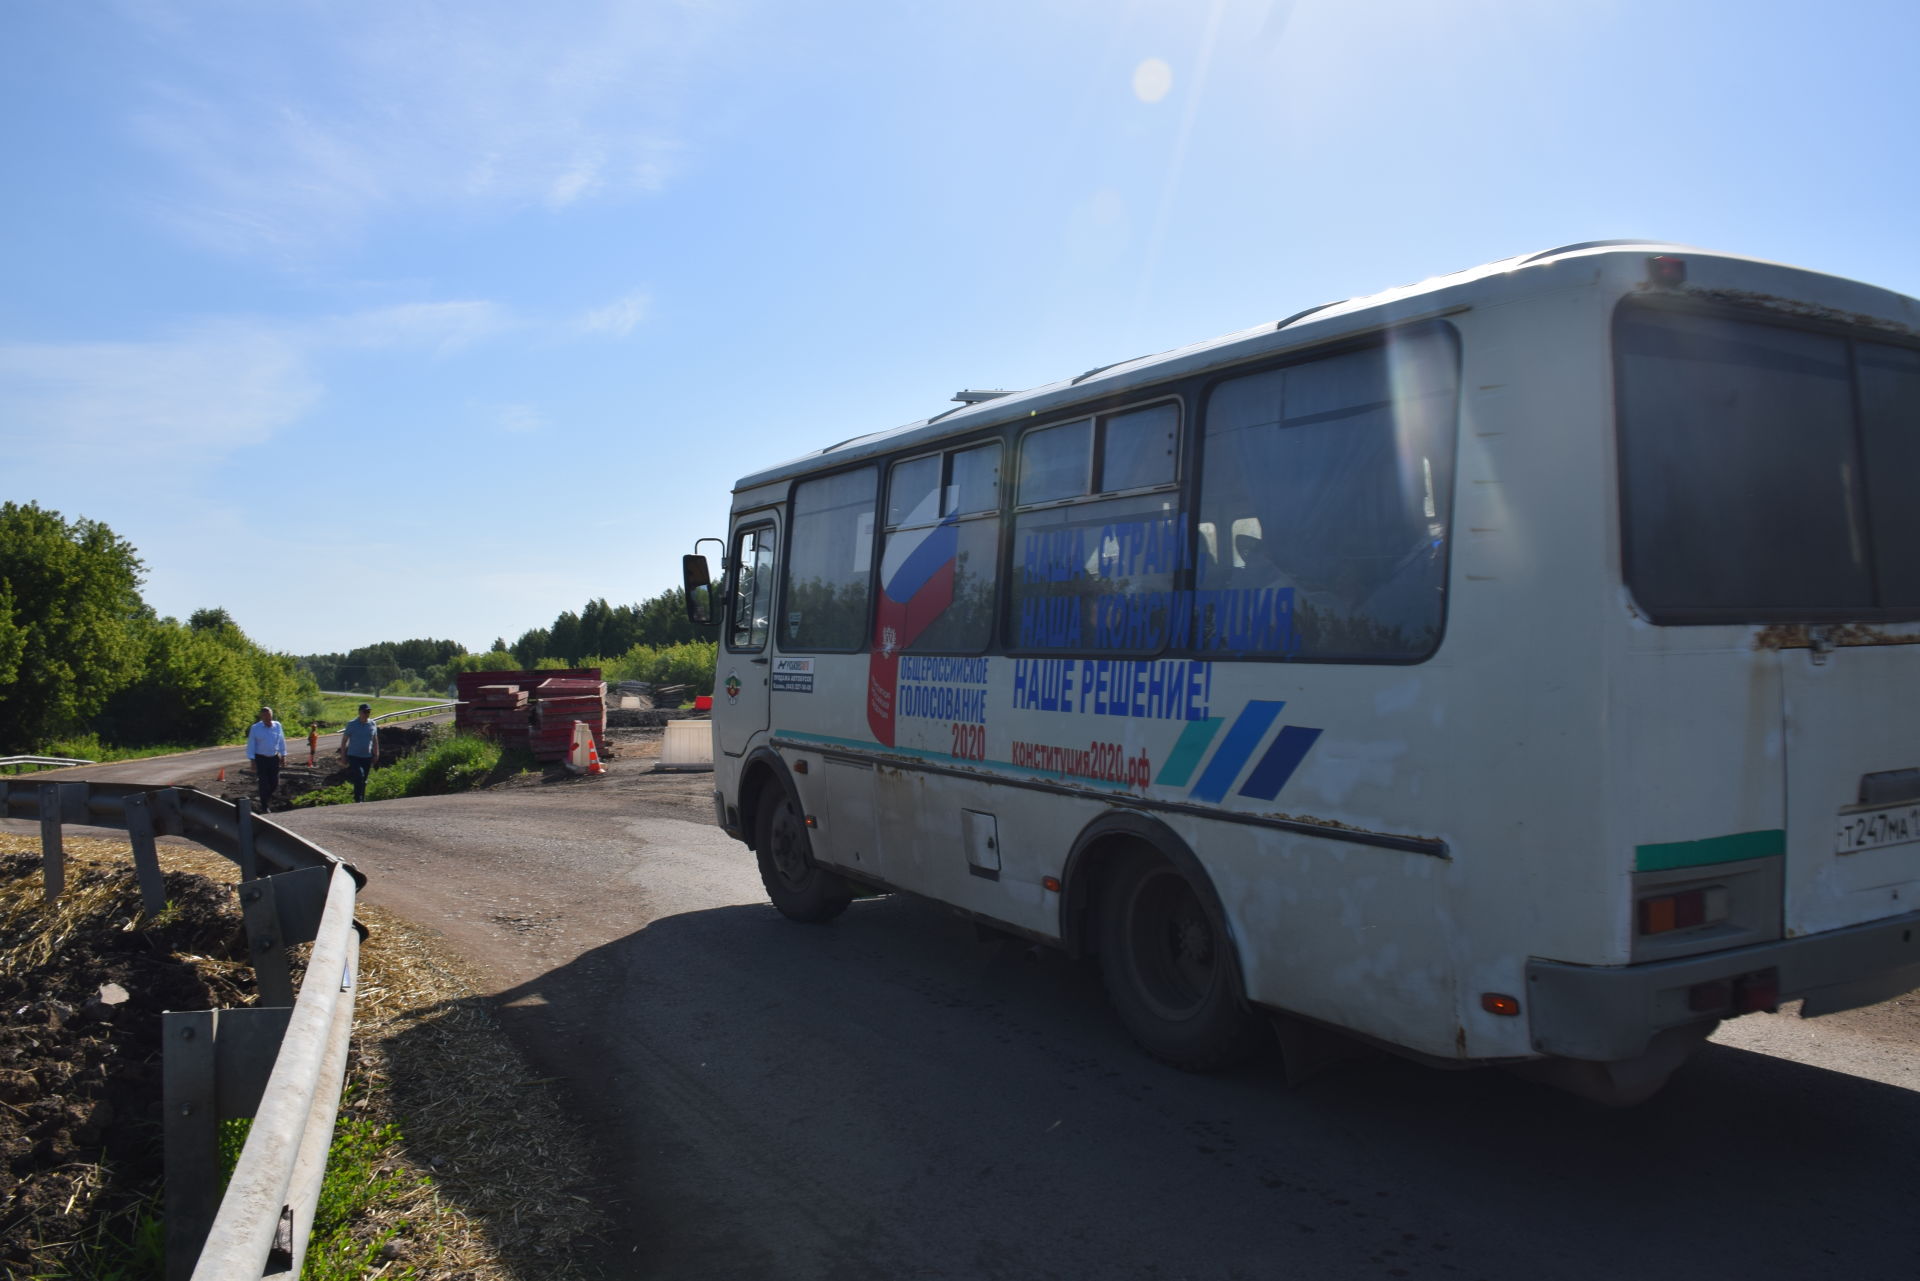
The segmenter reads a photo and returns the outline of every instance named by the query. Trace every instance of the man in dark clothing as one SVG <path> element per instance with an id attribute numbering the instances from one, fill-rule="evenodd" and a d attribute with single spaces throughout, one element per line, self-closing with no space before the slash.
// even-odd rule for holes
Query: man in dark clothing
<path id="1" fill-rule="evenodd" d="M 363 801 L 370 770 L 377 761 L 379 748 L 378 729 L 370 720 L 371 706 L 364 702 L 359 705 L 357 718 L 344 726 L 341 733 L 341 749 L 353 787 L 355 802 Z"/>

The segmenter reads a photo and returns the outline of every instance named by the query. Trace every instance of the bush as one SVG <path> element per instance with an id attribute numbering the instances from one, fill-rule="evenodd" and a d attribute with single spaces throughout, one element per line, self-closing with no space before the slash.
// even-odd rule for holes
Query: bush
<path id="1" fill-rule="evenodd" d="M 434 734 L 420 750 L 373 770 L 365 792 L 368 800 L 386 800 L 417 796 L 447 794 L 474 789 L 500 769 L 506 753 L 498 742 L 470 734 Z M 343 783 L 297 796 L 292 803 L 298 807 L 346 803 L 352 800 L 351 784 Z"/>
<path id="2" fill-rule="evenodd" d="M 620 657 L 602 662 L 603 676 L 609 681 L 636 680 L 658 685 L 686 684 L 700 691 L 712 690 L 717 662 L 717 643 L 694 641 L 665 646 L 636 645 Z"/>

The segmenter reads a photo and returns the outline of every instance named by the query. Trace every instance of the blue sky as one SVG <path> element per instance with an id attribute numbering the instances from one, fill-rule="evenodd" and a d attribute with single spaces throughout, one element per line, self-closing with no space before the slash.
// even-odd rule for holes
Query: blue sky
<path id="1" fill-rule="evenodd" d="M 0 497 L 103 520 L 142 551 L 150 603 L 176 617 L 217 604 L 267 646 L 303 654 L 426 635 L 483 647 L 596 597 L 635 602 L 672 585 L 694 537 L 721 533 L 732 479 L 811 448 L 939 412 L 960 387 L 1021 387 L 1481 262 L 1585 239 L 1642 235 L 1773 258 L 1920 295 L 1914 192 L 1918 5 L 1527 0 L 969 0 L 965 3 L 592 2 L 9 2 L 0 6 L 0 118 L 8 160 L 0 220 Z"/>

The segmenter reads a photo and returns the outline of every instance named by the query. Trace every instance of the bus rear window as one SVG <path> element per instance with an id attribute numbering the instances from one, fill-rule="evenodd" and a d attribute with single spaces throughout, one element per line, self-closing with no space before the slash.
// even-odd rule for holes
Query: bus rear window
<path id="1" fill-rule="evenodd" d="M 1637 603 L 1656 623 L 1765 622 L 1920 613 L 1920 510 L 1897 491 L 1920 464 L 1920 355 L 1892 345 L 1714 314 L 1628 303 L 1615 314 L 1615 350 L 1626 577 Z"/>

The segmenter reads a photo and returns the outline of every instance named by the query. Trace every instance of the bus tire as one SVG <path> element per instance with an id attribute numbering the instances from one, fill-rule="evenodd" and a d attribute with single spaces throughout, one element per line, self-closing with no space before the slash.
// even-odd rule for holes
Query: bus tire
<path id="1" fill-rule="evenodd" d="M 805 819 L 793 794 L 776 782 L 768 787 L 757 809 L 756 855 L 762 881 L 774 906 L 789 919 L 805 923 L 825 923 L 844 912 L 854 896 L 844 880 L 813 862 Z"/>
<path id="2" fill-rule="evenodd" d="M 1109 1000 L 1136 1042 L 1151 1055 L 1184 1071 L 1217 1071 L 1245 1058 L 1257 1044 L 1259 1026 L 1244 1003 L 1231 941 L 1223 922 L 1182 872 L 1155 850 L 1140 847 L 1118 855 L 1106 878 L 1098 909 L 1100 965 Z"/>

